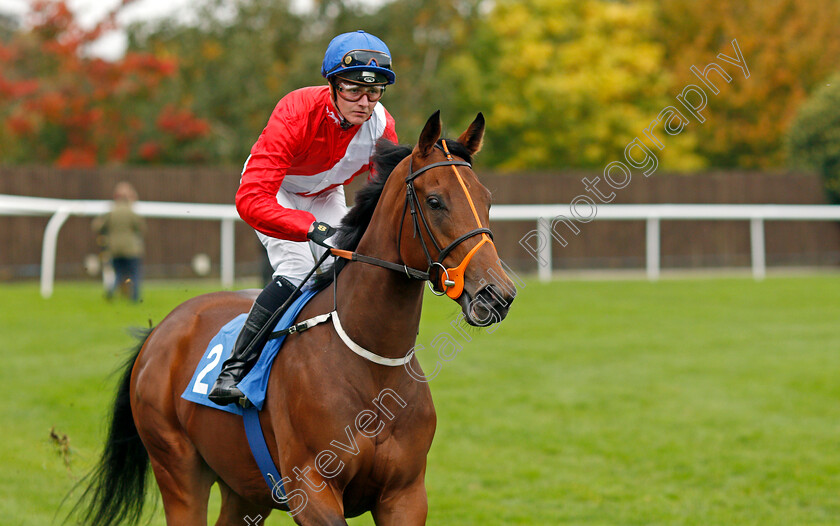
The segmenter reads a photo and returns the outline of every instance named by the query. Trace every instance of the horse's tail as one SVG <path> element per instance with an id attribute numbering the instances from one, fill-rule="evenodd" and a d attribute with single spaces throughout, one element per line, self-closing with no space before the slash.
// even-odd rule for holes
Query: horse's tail
<path id="1" fill-rule="evenodd" d="M 152 330 L 144 329 L 137 334 L 139 342 L 127 361 L 116 394 L 108 436 L 104 451 L 97 465 L 82 481 L 86 488 L 71 513 L 72 516 L 81 507 L 79 518 L 81 524 L 100 526 L 112 526 L 126 521 L 130 524 L 136 524 L 142 516 L 149 463 L 149 457 L 135 426 L 130 405 L 130 383 L 133 366 L 142 347 Z"/>

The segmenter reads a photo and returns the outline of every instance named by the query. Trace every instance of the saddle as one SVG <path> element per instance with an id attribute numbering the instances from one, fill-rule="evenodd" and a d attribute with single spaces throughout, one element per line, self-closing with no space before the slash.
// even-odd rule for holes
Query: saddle
<path id="1" fill-rule="evenodd" d="M 221 370 L 223 362 L 230 356 L 237 337 L 247 317 L 247 313 L 242 313 L 224 325 L 210 341 L 204 354 L 198 363 L 191 379 L 181 397 L 186 400 L 205 406 L 240 415 L 244 414 L 243 409 L 235 404 L 223 406 L 210 401 L 206 396 Z M 316 292 L 310 289 L 305 291 L 291 304 L 280 318 L 264 347 L 257 362 L 248 374 L 237 385 L 257 409 L 261 410 L 264 404 L 268 381 L 272 365 L 284 342 L 286 335 L 299 331 L 293 323 L 303 308 L 314 296 Z"/>
<path id="2" fill-rule="evenodd" d="M 245 409 L 235 404 L 219 405 L 209 400 L 208 395 L 210 388 L 221 371 L 223 362 L 230 356 L 238 335 L 247 317 L 247 313 L 242 313 L 223 326 L 210 342 L 182 396 L 186 400 L 202 405 L 242 416 L 250 449 L 274 500 L 282 505 L 287 505 L 288 500 L 284 484 L 292 479 L 282 476 L 273 461 L 266 443 L 259 418 L 259 412 L 263 407 L 272 365 L 287 335 L 304 330 L 324 320 L 318 321 L 323 315 L 296 325 L 294 321 L 303 308 L 315 295 L 316 291 L 310 289 L 303 292 L 287 309 L 279 319 L 263 349 L 259 359 L 252 369 L 237 385 L 253 405 Z"/>

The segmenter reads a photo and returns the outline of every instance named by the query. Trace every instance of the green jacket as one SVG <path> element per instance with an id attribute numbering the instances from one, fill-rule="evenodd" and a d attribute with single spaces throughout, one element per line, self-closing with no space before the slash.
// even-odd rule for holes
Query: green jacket
<path id="1" fill-rule="evenodd" d="M 115 201 L 112 210 L 108 213 L 95 219 L 93 225 L 94 230 L 105 237 L 105 248 L 111 257 L 138 258 L 143 256 L 144 250 L 143 237 L 145 233 L 145 222 L 143 218 L 135 213 L 128 202 Z"/>

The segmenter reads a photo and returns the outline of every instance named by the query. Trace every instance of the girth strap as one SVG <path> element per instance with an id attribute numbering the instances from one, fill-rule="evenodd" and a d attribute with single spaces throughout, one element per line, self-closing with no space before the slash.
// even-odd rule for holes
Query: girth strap
<path id="1" fill-rule="evenodd" d="M 269 487 L 273 499 L 281 505 L 287 505 L 288 500 L 285 488 L 284 482 L 291 482 L 290 478 L 282 476 L 274 463 L 267 445 L 259 418 L 259 411 L 251 404 L 250 407 L 243 410 L 243 418 L 246 435 L 252 454 L 266 483 Z"/>

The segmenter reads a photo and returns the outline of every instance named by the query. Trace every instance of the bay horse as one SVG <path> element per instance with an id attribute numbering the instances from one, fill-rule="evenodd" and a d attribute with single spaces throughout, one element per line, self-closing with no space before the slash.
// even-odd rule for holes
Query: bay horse
<path id="1" fill-rule="evenodd" d="M 118 389 L 106 446 L 77 507 L 83 524 L 109 525 L 141 519 L 148 465 L 152 469 L 162 496 L 167 525 L 207 525 L 207 505 L 212 484 L 220 484 L 221 512 L 216 525 L 262 524 L 272 509 L 291 511 L 298 525 L 347 525 L 345 519 L 370 511 L 377 526 L 425 524 L 428 506 L 425 485 L 426 458 L 435 432 L 436 416 L 428 384 L 416 378 L 423 372 L 412 353 L 418 331 L 426 277 L 437 294 L 445 294 L 458 302 L 467 324 L 484 327 L 505 317 L 517 290 L 501 266 L 489 229 L 490 192 L 479 182 L 469 163 L 481 147 L 485 124 L 481 113 L 456 141 L 440 139 L 441 125 L 438 111 L 427 122 L 414 149 L 380 141 L 374 158 L 375 176 L 357 195 L 356 203 L 343 220 L 337 242 L 334 282 L 322 275 L 315 283 L 321 288 L 296 318 L 302 320 L 335 310 L 345 333 L 359 346 L 387 360 L 411 359 L 403 367 L 388 367 L 353 354 L 330 323 L 288 336 L 274 363 L 260 420 L 274 463 L 285 477 L 288 502 L 279 502 L 267 486 L 250 451 L 240 416 L 186 401 L 181 397 L 212 337 L 233 317 L 248 311 L 258 291 L 218 292 L 198 296 L 180 305 L 147 334 L 130 359 Z"/>

